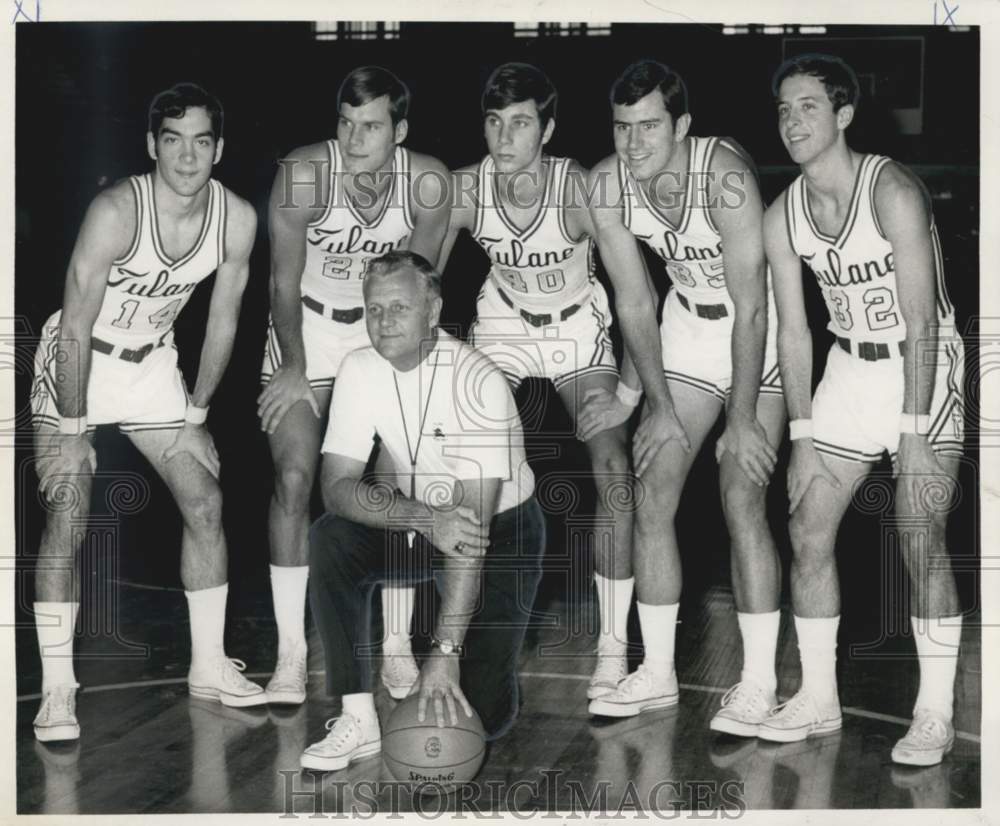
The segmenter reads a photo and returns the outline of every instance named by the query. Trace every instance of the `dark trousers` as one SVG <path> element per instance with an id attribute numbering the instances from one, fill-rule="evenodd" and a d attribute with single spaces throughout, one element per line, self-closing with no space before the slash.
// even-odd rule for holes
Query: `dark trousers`
<path id="1" fill-rule="evenodd" d="M 328 513 L 315 522 L 310 531 L 310 607 L 324 646 L 327 692 L 331 697 L 371 691 L 371 596 L 376 585 L 383 583 L 405 587 L 443 575 L 445 560 L 443 554 L 419 533 L 410 549 L 405 531 L 373 529 Z M 513 723 L 519 707 L 517 669 L 526 629 L 541 574 L 541 561 L 545 545 L 545 523 L 540 507 L 534 497 L 495 516 L 490 525 L 490 545 L 484 558 L 478 600 L 464 640 L 465 653 L 460 662 L 461 689 L 481 718 L 489 740 L 503 735 Z"/>

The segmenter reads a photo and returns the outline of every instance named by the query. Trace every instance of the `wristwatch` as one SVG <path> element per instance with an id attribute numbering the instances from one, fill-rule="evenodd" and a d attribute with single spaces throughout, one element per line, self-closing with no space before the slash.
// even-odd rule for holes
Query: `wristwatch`
<path id="1" fill-rule="evenodd" d="M 436 648 L 443 654 L 449 655 L 454 654 L 460 657 L 464 655 L 464 646 L 446 640 L 442 640 L 432 635 L 431 642 L 431 647 Z"/>

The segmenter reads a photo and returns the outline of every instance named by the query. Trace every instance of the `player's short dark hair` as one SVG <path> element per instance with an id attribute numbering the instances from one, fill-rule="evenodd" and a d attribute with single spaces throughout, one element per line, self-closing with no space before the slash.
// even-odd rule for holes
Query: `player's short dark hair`
<path id="1" fill-rule="evenodd" d="M 220 100 L 197 84 L 189 82 L 181 82 L 159 93 L 153 98 L 148 111 L 148 130 L 154 137 L 158 136 L 164 118 L 183 118 L 189 107 L 202 107 L 206 109 L 211 121 L 213 136 L 217 142 L 223 135 L 224 113 Z"/>
<path id="2" fill-rule="evenodd" d="M 380 66 L 364 66 L 355 69 L 345 77 L 338 91 L 337 102 L 338 113 L 343 103 L 358 107 L 384 96 L 388 96 L 391 119 L 394 126 L 407 117 L 410 100 L 410 92 L 407 86 L 392 72 Z"/>
<path id="3" fill-rule="evenodd" d="M 653 60 L 640 60 L 627 67 L 612 86 L 610 97 L 612 105 L 633 105 L 641 99 L 657 89 L 661 92 L 666 110 L 675 122 L 680 116 L 688 113 L 688 95 L 686 85 L 678 73 L 661 63 Z"/>
<path id="4" fill-rule="evenodd" d="M 822 82 L 835 113 L 845 105 L 849 104 L 856 107 L 860 96 L 860 87 L 856 74 L 848 64 L 837 56 L 817 53 L 810 53 L 794 56 L 784 61 L 774 73 L 772 81 L 772 93 L 777 99 L 781 83 L 791 76 L 806 75 L 815 77 Z"/>
<path id="5" fill-rule="evenodd" d="M 425 258 L 419 254 L 406 250 L 393 250 L 371 260 L 368 265 L 365 275 L 364 285 L 370 284 L 371 279 L 386 276 L 402 269 L 410 268 L 422 278 L 425 287 L 430 295 L 434 297 L 441 297 L 442 291 L 441 286 L 442 278 L 437 269 Z"/>
<path id="6" fill-rule="evenodd" d="M 547 126 L 549 120 L 555 117 L 558 97 L 557 90 L 546 74 L 533 65 L 516 62 L 510 62 L 500 66 L 493 71 L 486 83 L 481 102 L 483 116 L 490 110 L 501 110 L 512 104 L 533 100 L 536 105 L 542 128 Z"/>

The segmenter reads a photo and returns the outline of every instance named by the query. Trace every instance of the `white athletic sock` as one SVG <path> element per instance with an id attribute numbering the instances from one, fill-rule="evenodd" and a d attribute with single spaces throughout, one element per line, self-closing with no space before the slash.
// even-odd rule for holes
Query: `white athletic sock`
<path id="1" fill-rule="evenodd" d="M 836 680 L 836 653 L 839 616 L 828 618 L 806 618 L 794 616 L 802 669 L 802 689 L 812 694 L 821 706 L 839 705 L 839 697 Z"/>
<path id="2" fill-rule="evenodd" d="M 640 624 L 645 650 L 643 665 L 657 677 L 670 677 L 674 671 L 674 655 L 676 626 L 679 603 L 667 605 L 654 605 L 637 602 Z"/>
<path id="3" fill-rule="evenodd" d="M 624 655 L 627 644 L 627 620 L 633 592 L 634 578 L 614 579 L 595 573 L 594 577 L 598 598 L 600 621 L 600 634 L 598 639 L 597 650 L 599 655 Z"/>
<path id="4" fill-rule="evenodd" d="M 191 633 L 191 668 L 208 667 L 219 657 L 224 657 L 224 633 L 228 583 L 219 586 L 195 591 L 184 591 L 188 602 Z"/>
<path id="5" fill-rule="evenodd" d="M 367 742 L 380 736 L 379 723 L 372 693 L 356 693 L 354 694 L 342 695 L 342 705 L 343 711 L 352 715 L 360 723 Z"/>
<path id="6" fill-rule="evenodd" d="M 73 647 L 76 621 L 79 608 L 79 602 L 34 602 L 36 631 L 42 667 L 42 692 L 56 685 L 75 684 L 76 680 L 73 664 Z"/>
<path id="7" fill-rule="evenodd" d="M 954 695 L 954 686 L 960 643 L 962 619 L 961 615 L 931 619 L 910 617 L 920 666 L 920 678 L 919 689 L 914 709 L 925 708 L 941 713 L 950 721 L 953 715 Z"/>
<path id="8" fill-rule="evenodd" d="M 309 566 L 278 566 L 270 564 L 270 575 L 275 617 L 278 634 L 278 653 L 290 652 L 306 646 L 305 628 L 305 606 L 308 580 Z"/>
<path id="9" fill-rule="evenodd" d="M 415 599 L 415 587 L 394 587 L 383 585 L 381 592 L 384 631 L 383 648 L 383 655 L 404 655 L 411 654 L 410 629 Z"/>
<path id="10" fill-rule="evenodd" d="M 743 645 L 743 665 L 740 680 L 750 679 L 769 691 L 774 692 L 777 685 L 775 659 L 780 620 L 780 610 L 761 613 L 748 613 L 736 612 Z"/>

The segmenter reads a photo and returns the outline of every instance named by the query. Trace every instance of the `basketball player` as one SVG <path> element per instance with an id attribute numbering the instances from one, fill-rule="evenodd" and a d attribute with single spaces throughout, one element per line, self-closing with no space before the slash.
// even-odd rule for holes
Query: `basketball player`
<path id="1" fill-rule="evenodd" d="M 633 444 L 633 459 L 642 484 L 636 521 L 634 565 L 639 616 L 645 647 L 645 662 L 612 693 L 591 701 L 591 713 L 622 717 L 678 702 L 674 659 L 675 627 L 681 588 L 681 572 L 674 520 L 682 490 L 696 453 L 725 407 L 725 430 L 716 448 L 724 513 L 731 540 L 733 588 L 743 644 L 743 673 L 710 723 L 712 729 L 751 737 L 776 700 L 775 653 L 778 629 L 779 561 L 765 516 L 766 489 L 785 421 L 773 332 L 768 336 L 768 303 L 762 239 L 762 205 L 750 159 L 731 139 L 691 137 L 685 84 L 677 73 L 651 60 L 630 65 L 611 88 L 615 153 L 597 165 L 589 177 L 598 245 L 616 290 L 616 305 L 625 340 L 647 399 Z M 636 237 L 649 245 L 663 260 L 671 282 L 658 335 L 654 299 L 647 288 Z M 622 422 L 631 412 L 620 398 L 604 393 L 581 418 L 594 426 Z"/>
<path id="2" fill-rule="evenodd" d="M 380 732 L 365 658 L 371 588 L 386 579 L 409 583 L 435 578 L 440 598 L 431 651 L 420 672 L 418 717 L 422 721 L 431 710 L 438 726 L 476 709 L 490 740 L 508 731 L 518 711 L 517 664 L 538 582 L 544 545 L 544 517 L 533 495 L 534 479 L 525 457 L 520 422 L 513 398 L 500 370 L 481 353 L 436 328 L 441 308 L 440 275 L 421 255 L 396 250 L 371 262 L 364 283 L 366 325 L 373 346 L 350 353 L 342 362 L 323 448 L 322 489 L 327 512 L 311 528 L 310 604 L 325 648 L 327 694 L 342 697 L 342 715 L 327 722 L 329 734 L 303 751 L 301 766 L 322 771 L 336 770 L 380 751 Z M 362 476 L 374 436 L 379 436 L 396 472 L 396 486 L 377 486 Z"/>
<path id="3" fill-rule="evenodd" d="M 392 249 L 409 248 L 436 262 L 447 226 L 449 206 L 449 172 L 438 160 L 402 148 L 407 132 L 408 88 L 385 68 L 369 66 L 355 69 L 344 79 L 337 96 L 337 138 L 296 149 L 281 163 L 271 194 L 269 218 L 272 257 L 271 314 L 257 412 L 269 437 L 276 477 L 269 518 L 272 588 L 279 639 L 277 667 L 267 689 L 269 702 L 298 704 L 304 701 L 306 674 L 304 615 L 308 570 L 309 505 L 323 428 L 339 363 L 349 351 L 369 344 L 363 319 L 362 280 L 369 260 Z M 410 652 L 408 628 L 412 610 L 412 589 L 383 594 L 384 618 L 388 633 L 383 646 L 383 680 L 394 697 L 405 696 L 418 674 Z"/>
<path id="4" fill-rule="evenodd" d="M 188 681 L 190 693 L 237 707 L 264 703 L 264 690 L 238 673 L 246 666 L 225 656 L 223 642 L 227 587 L 227 552 L 221 521 L 220 463 L 206 423 L 208 405 L 230 357 L 256 226 L 254 208 L 210 177 L 223 152 L 223 111 L 219 101 L 195 84 L 183 83 L 157 94 L 149 109 L 147 147 L 155 166 L 151 173 L 126 179 L 98 194 L 89 207 L 69 263 L 62 309 L 47 320 L 37 352 L 31 398 L 40 489 L 49 504 L 39 555 L 34 609 L 42 667 L 42 703 L 33 728 L 39 741 L 78 740 L 80 731 L 75 712 L 76 680 L 72 661 L 73 633 L 81 597 L 74 559 L 80 543 L 79 520 L 87 515 L 96 458 L 93 441 L 96 425 L 117 424 L 163 479 L 177 503 L 183 520 L 181 575 L 189 607 L 192 653 Z M 178 367 L 172 325 L 199 282 L 214 272 L 216 276 L 196 384 L 190 398 Z"/>
<path id="5" fill-rule="evenodd" d="M 596 387 L 614 393 L 619 379 L 609 334 L 612 321 L 607 297 L 592 268 L 592 238 L 594 233 L 584 194 L 586 173 L 575 161 L 542 154 L 554 131 L 557 93 L 549 78 L 534 66 L 512 62 L 498 67 L 488 79 L 481 101 L 489 154 L 480 163 L 455 171 L 456 202 L 442 256 L 445 262 L 459 230 L 466 230 L 488 255 L 492 266 L 477 303 L 477 317 L 469 338 L 502 369 L 514 390 L 527 376 L 551 380 L 575 422 L 578 405 Z M 611 691 L 626 675 L 626 623 L 632 595 L 631 556 L 632 514 L 630 507 L 613 506 L 629 478 L 624 424 L 592 434 L 586 442 L 597 488 L 594 541 L 601 622 L 597 664 L 588 689 L 588 698 Z"/>
<path id="6" fill-rule="evenodd" d="M 803 673 L 802 688 L 761 725 L 760 737 L 787 743 L 841 728 L 841 717 L 834 661 L 841 600 L 834 554 L 838 528 L 855 486 L 888 450 L 897 476 L 895 508 L 901 524 L 903 557 L 910 577 L 911 619 L 920 667 L 920 683 L 909 731 L 892 749 L 894 762 L 928 766 L 939 762 L 953 743 L 953 693 L 962 614 L 945 544 L 946 517 L 956 478 L 963 437 L 963 349 L 944 282 L 940 245 L 926 189 L 909 170 L 885 157 L 854 152 L 845 139 L 860 93 L 854 72 L 836 56 L 804 55 L 785 62 L 773 77 L 780 137 L 803 173 L 767 211 L 764 240 L 774 277 L 778 314 L 779 354 L 791 427 L 792 451 L 787 482 L 791 507 L 790 533 L 794 552 L 791 575 L 792 602 Z M 820 385 L 810 399 L 812 351 L 804 304 L 800 259 L 805 260 L 819 285 L 830 316 L 828 328 L 835 336 Z"/>

